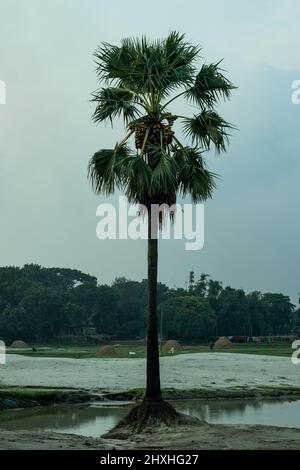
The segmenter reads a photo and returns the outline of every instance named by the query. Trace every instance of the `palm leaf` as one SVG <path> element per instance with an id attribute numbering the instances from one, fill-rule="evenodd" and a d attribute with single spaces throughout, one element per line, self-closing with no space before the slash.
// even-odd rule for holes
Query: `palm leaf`
<path id="1" fill-rule="evenodd" d="M 113 149 L 103 149 L 95 153 L 89 162 L 88 171 L 88 177 L 94 190 L 97 194 L 102 193 L 108 195 L 114 193 L 116 185 L 118 188 L 122 183 L 124 175 L 124 169 L 125 165 L 124 163 L 130 155 L 130 150 L 125 144 L 123 145 L 117 146 Z"/>
<path id="2" fill-rule="evenodd" d="M 94 55 L 95 56 L 96 68 L 97 74 L 100 81 L 104 80 L 105 81 L 110 83 L 125 82 L 130 78 L 130 70 L 133 62 L 132 51 L 131 52 L 127 50 L 123 47 L 120 47 L 104 42 L 96 51 Z"/>
<path id="3" fill-rule="evenodd" d="M 130 202 L 143 204 L 147 205 L 149 201 L 149 189 L 151 184 L 152 170 L 145 160 L 139 156 L 129 158 L 126 162 L 126 168 L 123 173 L 124 179 L 123 184 L 126 196 Z"/>
<path id="4" fill-rule="evenodd" d="M 193 144 L 196 143 L 206 150 L 210 150 L 213 143 L 217 151 L 217 152 L 226 151 L 226 147 L 229 141 L 229 134 L 227 130 L 234 129 L 234 126 L 227 122 L 214 111 L 210 110 L 204 110 L 199 115 L 195 115 L 194 118 L 184 120 L 183 128 L 185 135 L 191 139 Z"/>
<path id="5" fill-rule="evenodd" d="M 230 99 L 232 90 L 236 88 L 222 73 L 218 63 L 208 65 L 204 64 L 201 69 L 196 78 L 194 86 L 188 89 L 186 93 L 187 97 L 202 108 L 206 107 L 211 108 L 218 102 L 220 98 Z"/>
<path id="6" fill-rule="evenodd" d="M 197 148 L 184 147 L 186 148 L 179 148 L 175 151 L 174 158 L 177 164 L 178 172 L 178 183 L 180 192 L 184 196 L 190 194 L 192 198 L 193 202 L 200 202 L 212 197 L 213 192 L 216 186 L 215 182 L 217 175 L 207 170 L 201 151 Z"/>
<path id="7" fill-rule="evenodd" d="M 165 94 L 184 84 L 185 86 L 192 81 L 196 71 L 194 63 L 198 56 L 200 51 L 199 46 L 194 46 L 185 40 L 185 36 L 181 35 L 177 32 L 171 32 L 169 35 L 161 45 L 162 53 L 165 57 L 165 70 L 161 78 Z"/>
<path id="8" fill-rule="evenodd" d="M 128 38 L 122 41 L 121 47 L 116 46 L 105 43 L 95 52 L 97 71 L 100 80 L 104 80 L 109 83 L 114 83 L 123 88 L 128 88 L 137 93 L 156 94 L 160 97 L 165 96 L 172 90 L 179 86 L 185 85 L 188 81 L 191 85 L 195 74 L 194 62 L 199 53 L 199 48 L 188 43 L 185 39 L 184 35 L 181 35 L 176 32 L 171 32 L 166 39 L 150 42 L 144 36 L 142 39 Z"/>
<path id="9" fill-rule="evenodd" d="M 156 146 L 152 145 L 148 147 L 149 163 L 153 169 L 150 188 L 149 187 L 151 196 L 155 199 L 166 199 L 168 194 L 172 194 L 176 193 L 177 189 L 176 170 L 176 161 L 160 146 Z M 162 203 L 167 201 L 161 200 Z"/>
<path id="10" fill-rule="evenodd" d="M 92 97 L 92 101 L 96 102 L 97 106 L 93 115 L 94 122 L 101 122 L 108 119 L 112 122 L 113 119 L 122 115 L 126 124 L 132 119 L 136 119 L 139 114 L 139 111 L 135 105 L 135 95 L 129 90 L 118 88 L 103 88 L 93 93 Z"/>

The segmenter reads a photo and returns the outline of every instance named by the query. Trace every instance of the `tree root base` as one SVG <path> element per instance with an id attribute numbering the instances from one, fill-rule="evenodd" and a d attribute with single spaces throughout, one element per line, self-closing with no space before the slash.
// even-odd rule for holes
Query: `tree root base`
<path id="1" fill-rule="evenodd" d="M 197 419 L 177 412 L 173 406 L 162 400 L 152 400 L 146 399 L 139 404 L 133 407 L 133 408 L 126 417 L 121 420 L 112 430 L 102 436 L 103 437 L 109 439 L 127 439 L 128 437 L 143 434 L 147 434 L 181 426 L 193 425 L 198 425 L 202 423 Z"/>

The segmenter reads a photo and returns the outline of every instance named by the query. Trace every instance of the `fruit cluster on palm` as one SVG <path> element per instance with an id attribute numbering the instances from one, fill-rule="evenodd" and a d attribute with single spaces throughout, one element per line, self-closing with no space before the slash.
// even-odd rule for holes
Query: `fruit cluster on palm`
<path id="1" fill-rule="evenodd" d="M 123 40 L 120 46 L 103 43 L 95 53 L 98 77 L 102 87 L 93 93 L 93 100 L 97 105 L 92 119 L 98 123 L 123 117 L 127 131 L 126 136 L 111 149 L 103 149 L 95 153 L 89 162 L 89 177 L 96 193 L 111 194 L 117 189 L 123 191 L 130 202 L 141 204 L 148 209 L 148 312 L 147 359 L 147 385 L 145 398 L 146 402 L 161 401 L 156 311 L 157 261 L 157 240 L 150 228 L 151 208 L 153 204 L 172 206 L 176 201 L 177 195 L 190 196 L 193 202 L 203 201 L 212 196 L 216 175 L 208 170 L 205 163 L 203 152 L 208 151 L 213 147 L 219 152 L 225 151 L 232 126 L 217 113 L 215 108 L 220 99 L 229 99 L 233 88 L 232 84 L 223 74 L 219 64 L 203 64 L 199 71 L 197 65 L 200 54 L 200 48 L 187 42 L 184 36 L 172 31 L 164 40 L 150 41 L 145 38 Z M 177 98 L 186 99 L 196 111 L 191 117 L 175 114 L 171 110 L 171 106 Z M 182 123 L 182 133 L 188 140 L 190 145 L 183 144 L 174 131 Z M 129 142 L 134 138 L 134 146 L 130 147 Z"/>

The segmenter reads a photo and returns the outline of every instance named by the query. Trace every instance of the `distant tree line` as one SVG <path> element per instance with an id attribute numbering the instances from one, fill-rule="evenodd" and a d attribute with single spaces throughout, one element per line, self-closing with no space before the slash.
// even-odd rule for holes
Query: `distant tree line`
<path id="1" fill-rule="evenodd" d="M 0 337 L 8 341 L 16 339 L 40 342 L 50 340 L 58 336 L 66 326 L 87 322 L 95 326 L 97 334 L 112 336 L 121 340 L 144 339 L 146 330 L 147 283 L 144 279 L 140 282 L 118 277 L 110 286 L 99 284 L 95 277 L 76 270 L 59 268 L 44 268 L 38 265 L 29 264 L 22 267 L 0 267 Z M 190 273 L 190 280 L 188 288 L 170 288 L 163 284 L 158 284 L 158 297 L 159 311 L 163 319 L 163 336 L 189 342 L 207 342 L 212 336 L 231 335 L 261 336 L 289 333 L 293 327 L 300 324 L 300 315 L 288 297 L 279 293 L 246 292 L 230 287 L 223 287 L 221 283 L 213 280 L 206 274 L 201 275 L 199 280 L 194 280 L 194 273 Z"/>

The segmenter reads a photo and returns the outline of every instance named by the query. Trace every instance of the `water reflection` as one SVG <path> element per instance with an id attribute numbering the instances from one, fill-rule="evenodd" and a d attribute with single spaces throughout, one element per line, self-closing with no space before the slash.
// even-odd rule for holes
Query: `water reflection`
<path id="1" fill-rule="evenodd" d="M 31 409 L 15 411 L 6 411 L 2 413 L 2 418 L 0 423 L 0 427 L 9 430 L 44 430 L 69 433 L 77 434 L 87 436 L 98 436 L 102 433 L 111 428 L 129 411 L 130 407 L 117 405 L 115 406 L 95 406 L 79 405 L 75 406 L 47 407 L 33 410 Z"/>
<path id="2" fill-rule="evenodd" d="M 212 420 L 222 417 L 226 420 L 231 418 L 230 417 L 242 417 L 249 411 L 258 410 L 266 406 L 266 402 L 258 401 L 247 402 L 243 401 L 212 401 L 205 404 L 196 400 L 194 401 L 190 401 L 186 403 L 182 402 L 177 402 L 177 408 L 184 413 L 193 416 L 195 416 L 203 420 L 210 422 L 215 422 Z M 274 403 L 278 406 L 278 401 Z"/>
<path id="3" fill-rule="evenodd" d="M 218 400 L 210 401 L 205 403 L 195 400 L 196 401 L 182 402 L 177 403 L 177 409 L 192 416 L 195 416 L 210 423 L 219 424 L 257 424 L 273 426 L 292 427 L 300 428 L 300 424 L 298 418 L 300 410 L 300 400 L 294 400 L 285 401 L 277 400 L 257 400 L 247 401 L 243 400 L 225 401 Z"/>
<path id="4" fill-rule="evenodd" d="M 0 414 L 1 419 L 0 427 L 7 430 L 44 430 L 98 437 L 110 429 L 124 416 L 129 412 L 130 404 L 101 403 L 100 404 L 59 406 L 36 409 L 5 411 Z M 264 401 L 254 400 L 250 401 L 240 400 L 223 400 L 205 401 L 194 400 L 173 402 L 177 409 L 182 412 L 213 424 L 257 424 L 300 428 L 300 423 L 298 418 L 300 411 L 300 400 L 282 401 L 274 400 Z"/>

